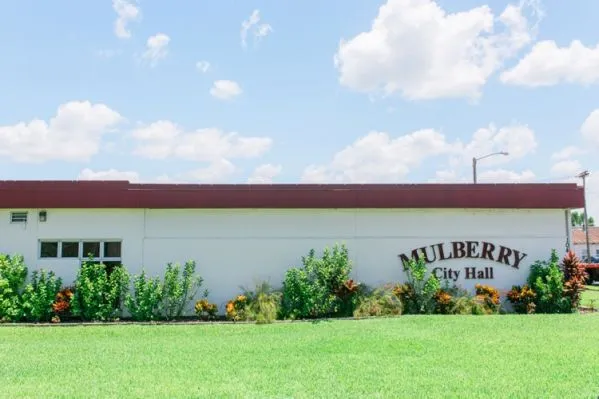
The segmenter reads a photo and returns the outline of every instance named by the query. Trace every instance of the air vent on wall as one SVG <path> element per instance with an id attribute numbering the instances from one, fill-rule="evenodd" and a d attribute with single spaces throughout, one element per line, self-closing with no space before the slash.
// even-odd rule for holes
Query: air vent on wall
<path id="1" fill-rule="evenodd" d="M 11 223 L 26 223 L 28 214 L 27 212 L 11 212 Z"/>

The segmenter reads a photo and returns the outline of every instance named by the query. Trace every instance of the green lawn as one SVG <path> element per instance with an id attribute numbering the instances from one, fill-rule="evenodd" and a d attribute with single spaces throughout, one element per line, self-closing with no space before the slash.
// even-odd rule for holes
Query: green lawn
<path id="1" fill-rule="evenodd" d="M 283 323 L 271 325 L 215 325 L 31 327 L 0 327 L 0 391 L 2 397 L 76 398 L 91 397 L 135 398 L 159 397 L 164 398 L 242 398 L 316 398 L 321 397 L 404 398 L 429 397 L 492 398 L 515 397 L 596 398 L 599 394 L 599 314 L 573 315 L 440 316 L 404 316 L 394 319 L 305 323 Z"/>
<path id="2" fill-rule="evenodd" d="M 594 305 L 595 309 L 599 309 L 599 286 L 586 286 L 586 290 L 582 293 L 581 305 L 587 307 Z"/>

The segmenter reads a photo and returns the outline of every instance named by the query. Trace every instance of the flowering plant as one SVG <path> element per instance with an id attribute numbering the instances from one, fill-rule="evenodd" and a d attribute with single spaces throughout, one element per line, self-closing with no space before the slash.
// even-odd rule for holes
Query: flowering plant
<path id="1" fill-rule="evenodd" d="M 217 314 L 218 308 L 216 304 L 209 302 L 206 298 L 198 300 L 195 305 L 195 311 L 198 317 L 202 319 L 215 319 Z"/>

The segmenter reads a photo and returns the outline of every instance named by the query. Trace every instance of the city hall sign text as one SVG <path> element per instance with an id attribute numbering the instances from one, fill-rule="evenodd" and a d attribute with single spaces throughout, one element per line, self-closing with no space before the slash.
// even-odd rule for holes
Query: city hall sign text
<path id="1" fill-rule="evenodd" d="M 486 260 L 494 262 L 517 269 L 519 269 L 521 262 L 528 255 L 516 249 L 501 245 L 497 245 L 486 241 L 454 241 L 446 243 L 440 243 L 414 249 L 408 254 L 404 253 L 399 255 L 403 264 L 411 259 L 417 259 L 422 256 L 425 262 L 429 264 L 436 262 L 454 259 L 475 260 Z M 469 266 L 462 270 L 443 267 L 437 267 L 432 270 L 436 277 L 440 279 L 457 281 L 461 277 L 468 279 L 494 279 L 493 267 L 479 267 Z"/>

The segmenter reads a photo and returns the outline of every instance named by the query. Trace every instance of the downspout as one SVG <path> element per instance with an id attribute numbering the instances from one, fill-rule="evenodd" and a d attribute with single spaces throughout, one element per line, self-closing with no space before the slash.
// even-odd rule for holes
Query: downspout
<path id="1" fill-rule="evenodd" d="M 566 233 L 566 244 L 565 246 L 566 252 L 569 252 L 571 248 L 571 240 L 572 236 L 571 225 L 571 210 L 566 208 L 565 213 Z"/>

